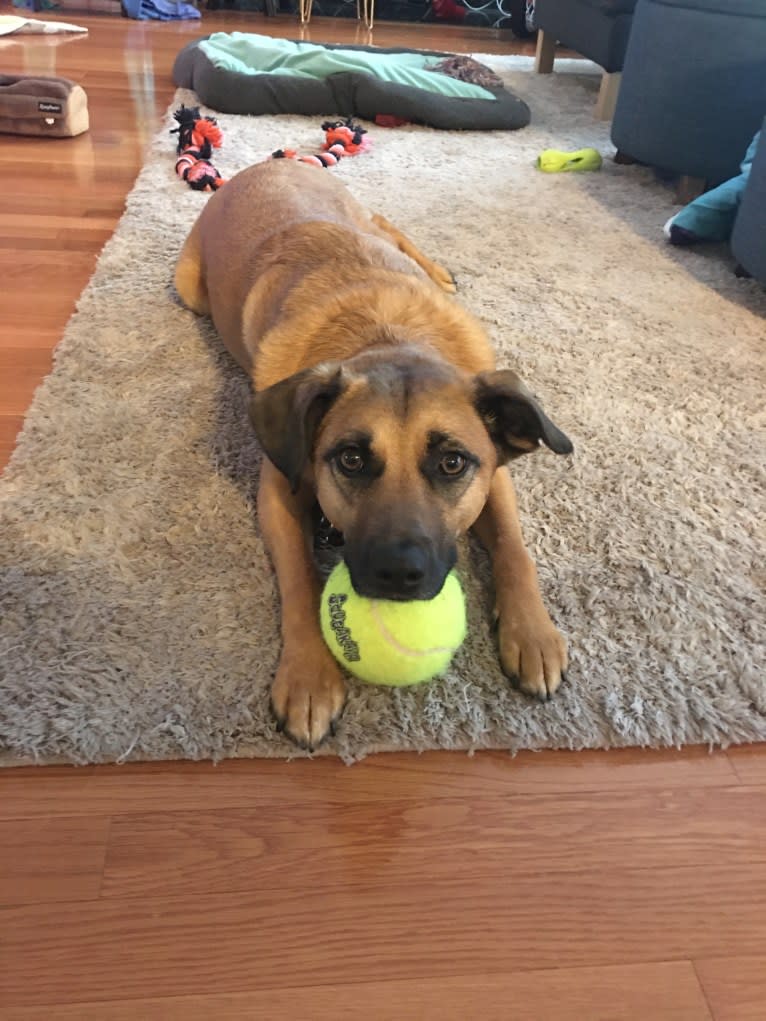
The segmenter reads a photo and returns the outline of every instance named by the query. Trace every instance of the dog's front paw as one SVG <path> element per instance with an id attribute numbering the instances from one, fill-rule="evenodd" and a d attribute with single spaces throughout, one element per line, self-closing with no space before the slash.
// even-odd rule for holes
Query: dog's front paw
<path id="1" fill-rule="evenodd" d="M 284 651 L 272 686 L 271 705 L 279 727 L 299 745 L 312 751 L 319 746 L 334 729 L 345 705 L 346 687 L 340 669 L 325 647 L 321 646 L 316 650 Z"/>
<path id="2" fill-rule="evenodd" d="M 537 608 L 520 610 L 516 607 L 500 612 L 498 623 L 499 648 L 502 668 L 514 686 L 529 695 L 544 701 L 549 700 L 556 691 L 564 678 L 568 662 L 566 640 L 555 627 L 541 603 Z"/>

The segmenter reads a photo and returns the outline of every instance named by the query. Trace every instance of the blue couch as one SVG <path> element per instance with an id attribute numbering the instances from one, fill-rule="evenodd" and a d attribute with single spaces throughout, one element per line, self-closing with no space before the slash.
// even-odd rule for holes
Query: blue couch
<path id="1" fill-rule="evenodd" d="M 751 275 L 766 286 L 766 118 L 763 123 L 760 139 L 746 188 L 741 201 L 731 240 L 731 248 L 740 265 Z"/>
<path id="2" fill-rule="evenodd" d="M 556 41 L 590 59 L 605 70 L 595 114 L 604 119 L 611 117 L 619 86 L 619 74 L 622 69 L 630 36 L 633 13 L 637 0 L 536 0 L 534 22 L 538 35 L 536 68 L 541 74 L 552 70 Z"/>
<path id="3" fill-rule="evenodd" d="M 642 162 L 713 186 L 739 173 L 739 162 L 766 114 L 766 0 L 637 0 L 610 137 L 620 152 Z"/>

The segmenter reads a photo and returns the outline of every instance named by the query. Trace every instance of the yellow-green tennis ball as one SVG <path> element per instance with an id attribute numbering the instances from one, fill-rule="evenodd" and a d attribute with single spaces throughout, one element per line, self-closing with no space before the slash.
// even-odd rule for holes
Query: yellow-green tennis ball
<path id="1" fill-rule="evenodd" d="M 466 636 L 465 599 L 459 582 L 454 572 L 448 576 L 440 593 L 433 600 L 404 602 L 368 599 L 358 595 L 353 589 L 347 567 L 342 561 L 333 570 L 323 591 L 320 616 L 324 639 L 337 660 L 356 677 L 368 683 L 396 686 L 412 685 L 426 681 L 444 672 Z"/>

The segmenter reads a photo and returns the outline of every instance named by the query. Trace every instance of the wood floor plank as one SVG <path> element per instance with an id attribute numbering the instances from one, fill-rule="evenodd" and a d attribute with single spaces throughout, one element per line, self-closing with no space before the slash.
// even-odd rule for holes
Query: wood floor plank
<path id="1" fill-rule="evenodd" d="M 710 1021 L 711 1017 L 690 962 L 661 962 L 643 965 L 555 970 L 499 975 L 485 974 L 357 984 L 352 981 L 318 987 L 284 988 L 236 993 L 222 991 L 213 995 L 64 1005 L 45 1008 L 45 1021 L 176 1021 L 251 1021 L 255 1018 L 284 1021 L 307 1017 L 314 1021 L 468 1021 L 481 1017 L 482 1021 L 683 1021 Z M 4 1021 L 40 1021 L 39 1007 L 11 1009 Z"/>
<path id="2" fill-rule="evenodd" d="M 543 846 L 532 861 L 509 861 L 501 874 L 432 879 L 427 858 L 406 882 L 390 884 L 369 880 L 328 888 L 320 882 L 296 883 L 286 869 L 283 889 L 210 894 L 195 888 L 183 896 L 105 899 L 82 903 L 7 908 L 0 915 L 3 967 L 0 971 L 0 1001 L 10 1007 L 147 996 L 207 995 L 224 989 L 230 991 L 339 984 L 352 975 L 355 982 L 387 982 L 453 975 L 628 964 L 644 961 L 702 959 L 724 956 L 735 945 L 743 956 L 762 954 L 764 935 L 763 900 L 755 894 L 766 885 L 766 865 L 647 869 L 585 869 L 579 873 L 550 871 Z"/>
<path id="3" fill-rule="evenodd" d="M 5 302 L 7 325 L 5 335 L 11 342 L 15 349 L 51 347 L 42 337 L 40 329 L 41 324 L 47 324 L 50 330 L 55 329 L 60 318 L 65 315 L 69 316 L 75 309 L 67 296 L 55 291 L 45 294 L 37 294 L 32 287 L 23 282 L 14 288 L 14 292 Z M 73 267 L 70 275 L 77 278 L 85 285 L 89 277 L 90 266 L 79 269 Z M 31 302 L 38 305 L 35 324 L 29 322 L 28 309 Z M 4 339 L 0 339 L 0 347 L 5 347 Z"/>
<path id="4" fill-rule="evenodd" d="M 51 230 L 75 233 L 94 233 L 111 235 L 113 228 L 113 219 L 107 216 L 95 216 L 73 215 L 70 211 L 52 217 L 47 210 L 36 214 L 30 211 L 19 213 L 4 213 L 4 230 L 12 239 L 17 232 L 24 237 L 46 236 L 46 232 Z"/>
<path id="5" fill-rule="evenodd" d="M 5 466 L 9 460 L 16 443 L 16 438 L 23 422 L 23 416 L 5 415 L 0 414 L 0 472 Z"/>
<path id="6" fill-rule="evenodd" d="M 19 216 L 29 215 L 33 217 L 47 216 L 53 219 L 63 216 L 94 217 L 112 217 L 123 209 L 125 196 L 123 188 L 118 181 L 108 177 L 97 186 L 68 195 L 45 185 L 36 174 L 21 181 L 14 189 L 13 201 L 0 198 L 0 210 L 4 216 L 10 211 Z M 0 241 L 0 248 L 5 248 L 5 235 Z M 7 269 L 12 271 L 13 263 L 9 260 Z M 26 211 L 22 214 L 17 211 L 21 209 Z"/>
<path id="7" fill-rule="evenodd" d="M 57 342 L 58 334 L 58 326 L 52 315 L 47 325 L 41 316 L 34 324 L 27 321 L 18 322 L 12 327 L 13 336 L 9 339 L 10 326 L 6 332 L 4 337 L 0 337 L 0 348 L 24 349 L 24 348 L 41 350 L 49 353 L 51 365 L 53 352 Z M 44 379 L 47 374 L 43 361 L 39 366 L 39 377 L 37 385 Z M 23 423 L 24 415 L 17 416 Z M 34 392 L 33 387 L 29 400 Z M 9 381 L 8 388 L 12 387 Z"/>
<path id="8" fill-rule="evenodd" d="M 743 784 L 761 784 L 766 783 L 766 743 L 733 747 L 727 750 L 727 755 L 738 777 Z"/>
<path id="9" fill-rule="evenodd" d="M 94 258 L 90 253 L 70 255 L 64 264 L 60 253 L 44 249 L 38 250 L 3 249 L 0 244 L 0 273 L 11 298 L 22 288 L 39 292 L 54 292 L 57 300 L 70 299 L 69 289 L 73 283 L 72 272 L 91 269 L 94 263 Z"/>
<path id="10" fill-rule="evenodd" d="M 716 1021 L 763 1021 L 766 1016 L 766 953 L 759 956 L 745 957 L 738 956 L 694 962 L 697 974 Z"/>
<path id="11" fill-rule="evenodd" d="M 649 754 L 639 749 L 585 752 L 524 752 L 513 758 L 502 752 L 482 752 L 472 756 L 447 752 L 431 752 L 416 756 L 404 754 L 376 755 L 350 768 L 334 758 L 291 761 L 228 761 L 216 766 L 209 763 L 153 763 L 95 768 L 58 767 L 7 770 L 1 775 L 0 819 L 85 813 L 108 814 L 163 812 L 169 804 L 176 810 L 197 811 L 305 801 L 319 797 L 340 804 L 392 800 L 555 792 L 616 791 L 718 787 L 736 785 L 737 777 L 727 757 L 695 746 L 679 751 L 660 751 Z"/>
<path id="12" fill-rule="evenodd" d="M 587 869 L 634 868 L 660 868 L 669 861 L 709 867 L 725 860 L 732 869 L 747 863 L 766 862 L 766 787 L 619 793 L 468 797 L 434 800 L 371 802 L 341 806 L 330 800 L 223 811 L 115 816 L 110 831 L 102 895 L 119 897 L 182 894 L 188 889 L 231 891 L 283 889 L 285 873 L 301 888 L 318 883 L 327 888 L 354 881 L 365 882 L 371 875 L 388 884 L 404 883 L 428 861 L 428 879 L 502 874 L 509 862 L 532 862 L 544 847 L 546 868 L 557 873 Z"/>
<path id="13" fill-rule="evenodd" d="M 105 818 L 79 816 L 74 818 L 22 820 L 0 823 L 0 907 L 18 904 L 48 903 L 94 899 L 98 894 L 102 878 L 109 821 Z"/>

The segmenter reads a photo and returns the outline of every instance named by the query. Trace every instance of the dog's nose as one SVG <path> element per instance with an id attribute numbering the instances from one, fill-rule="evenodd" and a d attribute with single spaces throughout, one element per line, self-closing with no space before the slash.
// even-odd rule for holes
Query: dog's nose
<path id="1" fill-rule="evenodd" d="M 409 538 L 396 540 L 379 540 L 366 544 L 358 571 L 352 570 L 352 577 L 362 594 L 372 598 L 403 600 L 410 600 L 430 597 L 434 570 L 432 551 L 425 541 Z"/>
<path id="2" fill-rule="evenodd" d="M 405 601 L 432 599 L 439 593 L 449 572 L 455 564 L 457 557 L 455 545 L 450 543 L 442 547 L 429 536 L 410 532 L 404 535 L 393 536 L 360 537 L 348 536 L 344 550 L 344 558 L 350 572 L 352 584 L 357 594 L 366 598 Z"/>
<path id="3" fill-rule="evenodd" d="M 393 544 L 386 544 L 377 550 L 372 559 L 372 573 L 381 590 L 408 597 L 415 597 L 426 576 L 428 563 L 427 553 L 420 544 L 413 541 L 404 541 Z"/>

